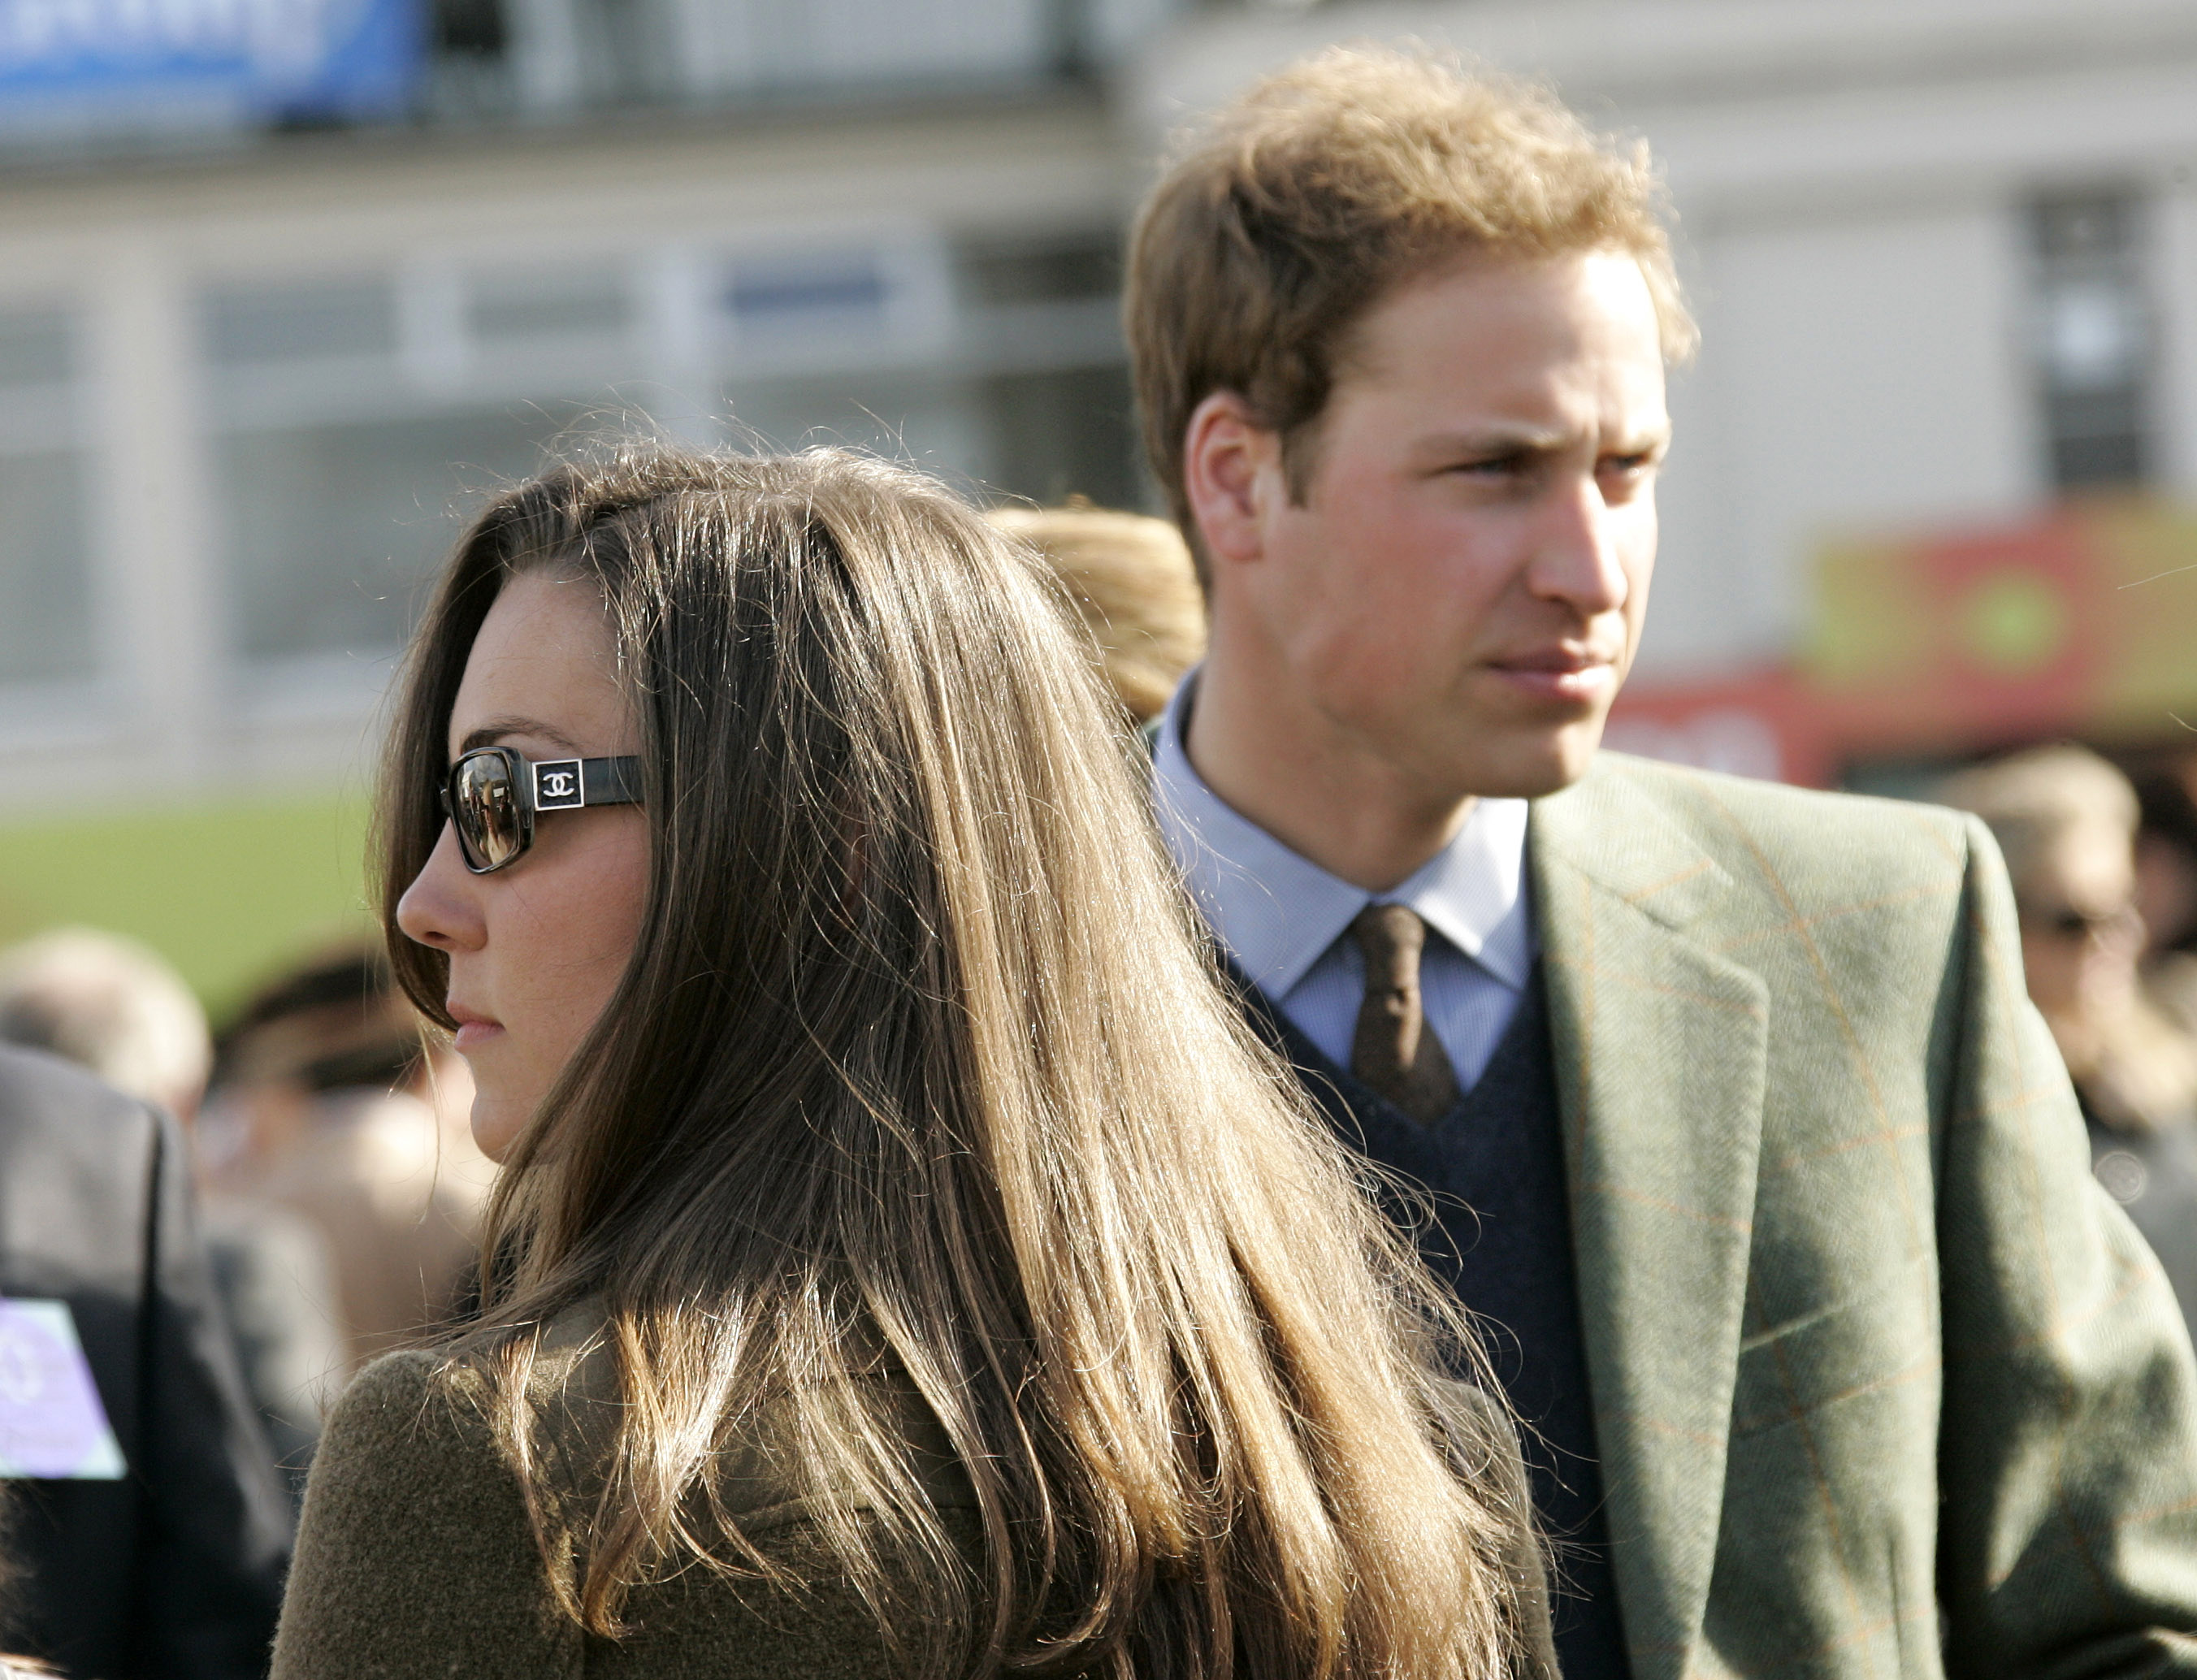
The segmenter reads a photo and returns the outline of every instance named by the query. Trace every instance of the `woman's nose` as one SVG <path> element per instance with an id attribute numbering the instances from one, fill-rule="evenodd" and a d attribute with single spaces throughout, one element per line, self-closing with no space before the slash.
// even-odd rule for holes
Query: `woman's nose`
<path id="1" fill-rule="evenodd" d="M 454 830 L 446 821 L 426 865 L 400 899 L 396 919 L 401 930 L 414 941 L 447 952 L 478 950 L 484 943 L 485 928 L 479 907 L 477 879 L 464 867 Z"/>

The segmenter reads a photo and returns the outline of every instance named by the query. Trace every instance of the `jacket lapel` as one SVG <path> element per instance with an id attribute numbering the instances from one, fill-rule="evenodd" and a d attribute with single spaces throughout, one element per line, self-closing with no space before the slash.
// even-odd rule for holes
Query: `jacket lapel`
<path id="1" fill-rule="evenodd" d="M 1620 767 L 1606 762 L 1575 788 L 1535 804 L 1529 845 L 1562 1108 L 1584 1328 L 1620 1606 L 1638 1680 L 1678 1680 L 1700 1632 L 1715 1552 L 1748 1263 L 1765 1072 L 1766 991 L 1759 977 L 1690 936 L 1686 927 L 1734 883 Z"/>

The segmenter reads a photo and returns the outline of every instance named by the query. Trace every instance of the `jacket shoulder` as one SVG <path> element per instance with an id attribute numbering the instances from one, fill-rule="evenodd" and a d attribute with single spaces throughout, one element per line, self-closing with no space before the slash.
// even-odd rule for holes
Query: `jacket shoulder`
<path id="1" fill-rule="evenodd" d="M 1972 817 L 1918 802 L 1807 790 L 1604 752 L 1580 785 L 1555 802 L 1575 845 L 1654 846 L 1657 835 L 1676 849 L 1704 853 L 1736 879 L 1759 883 L 1782 901 L 1818 906 L 1850 897 L 1863 886 L 1876 895 L 1956 888 L 1981 849 L 1991 849 L 1987 834 Z"/>
<path id="2" fill-rule="evenodd" d="M 368 1364 L 344 1388 L 328 1419 L 315 1469 L 351 1465 L 377 1479 L 402 1474 L 414 1448 L 430 1448 L 439 1480 L 471 1459 L 472 1474 L 494 1473 L 495 1432 L 489 1420 L 487 1385 L 477 1372 L 430 1350 L 405 1350 L 385 1354 Z"/>
<path id="3" fill-rule="evenodd" d="M 398 1352 L 371 1363 L 348 1386 L 330 1415 L 310 1472 L 272 1667 L 277 1680 L 339 1674 L 577 1675 L 577 1632 L 561 1618 L 528 1514 L 522 1486 L 501 1451 L 470 1373 L 432 1352 Z"/>
<path id="4" fill-rule="evenodd" d="M 1967 854 L 1972 820 L 1961 812 L 1921 802 L 1798 787 L 1606 751 L 1600 753 L 1582 788 L 1600 783 L 1636 788 L 1667 808 L 1705 840 L 1740 834 L 1770 843 L 1897 849 L 1921 843 L 1944 855 Z"/>
<path id="5" fill-rule="evenodd" d="M 626 1411 L 619 1368 L 610 1345 L 600 1304 L 588 1301 L 559 1313 L 547 1327 L 527 1375 L 525 1398 L 527 1422 L 555 1500 L 576 1513 L 593 1508 L 617 1445 L 618 1424 Z M 393 1448 L 409 1440 L 467 1445 L 467 1458 L 481 1472 L 507 1482 L 517 1475 L 507 1423 L 496 1415 L 492 1384 L 470 1361 L 430 1350 L 388 1354 L 367 1367 L 345 1393 L 334 1420 Z M 718 1500 L 750 1536 L 812 1517 L 820 1496 L 862 1504 L 862 1488 L 816 1486 L 802 1469 L 801 1424 L 790 1399 L 768 1399 L 733 1422 L 720 1448 L 716 1480 Z M 936 1417 L 895 1367 L 855 1376 L 910 1448 L 919 1478 L 941 1509 L 975 1505 L 972 1486 Z"/>
<path id="6" fill-rule="evenodd" d="M 4 1045 L 0 1047 L 0 1136 L 35 1131 L 67 1138 L 90 1129 L 99 1133 L 95 1147 L 111 1148 L 115 1132 L 150 1133 L 154 1112 L 148 1105 L 113 1088 L 79 1065 L 44 1051 Z"/>
<path id="7" fill-rule="evenodd" d="M 130 1314 L 156 1279 L 147 1263 L 173 1256 L 148 1248 L 182 1236 L 174 1221 L 183 1145 L 171 1120 L 57 1057 L 11 1048 L 0 1051 L 0 1291 L 72 1299 L 95 1366 L 119 1358 L 110 1374 L 134 1369 L 142 1343 Z"/>
<path id="8" fill-rule="evenodd" d="M 1684 926 L 1733 952 L 1767 950 L 1762 941 L 1804 927 L 1817 955 L 1881 965 L 1898 948 L 1900 961 L 1939 962 L 1961 941 L 1961 906 L 1980 885 L 1988 892 L 1997 855 L 1986 831 L 1971 817 L 1921 803 L 1802 790 L 1604 752 L 1574 786 L 1535 802 L 1531 847 L 1539 882 L 1561 899 L 1580 883 L 1632 904 L 1658 921 Z"/>
<path id="9" fill-rule="evenodd" d="M 327 1422 L 309 1492 L 330 1500 L 345 1495 L 399 1506 L 431 1498 L 438 1506 L 501 1505 L 519 1487 L 519 1472 L 492 1381 L 479 1365 L 463 1354 L 433 1347 L 391 1352 L 367 1364 L 345 1387 Z M 557 1463 L 580 1460 L 589 1426 L 605 1422 L 616 1399 L 614 1377 L 605 1375 L 607 1361 L 586 1345 L 557 1347 L 553 1340 L 529 1373 L 525 1396 L 529 1431 Z"/>

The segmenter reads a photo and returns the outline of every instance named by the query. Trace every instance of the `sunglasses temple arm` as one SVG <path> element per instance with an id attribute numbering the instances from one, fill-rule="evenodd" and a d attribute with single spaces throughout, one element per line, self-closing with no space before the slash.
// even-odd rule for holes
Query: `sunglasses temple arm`
<path id="1" fill-rule="evenodd" d="M 580 762 L 583 800 L 586 805 L 636 803 L 641 802 L 641 761 L 638 756 L 588 758 Z"/>

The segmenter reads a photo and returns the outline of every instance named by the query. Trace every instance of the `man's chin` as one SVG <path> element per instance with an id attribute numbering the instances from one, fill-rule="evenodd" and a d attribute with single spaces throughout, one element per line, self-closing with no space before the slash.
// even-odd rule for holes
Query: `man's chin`
<path id="1" fill-rule="evenodd" d="M 1603 721 L 1599 717 L 1550 733 L 1504 742 L 1498 751 L 1475 753 L 1468 792 L 1479 797 L 1536 799 L 1559 792 L 1584 777 L 1600 744 Z"/>

